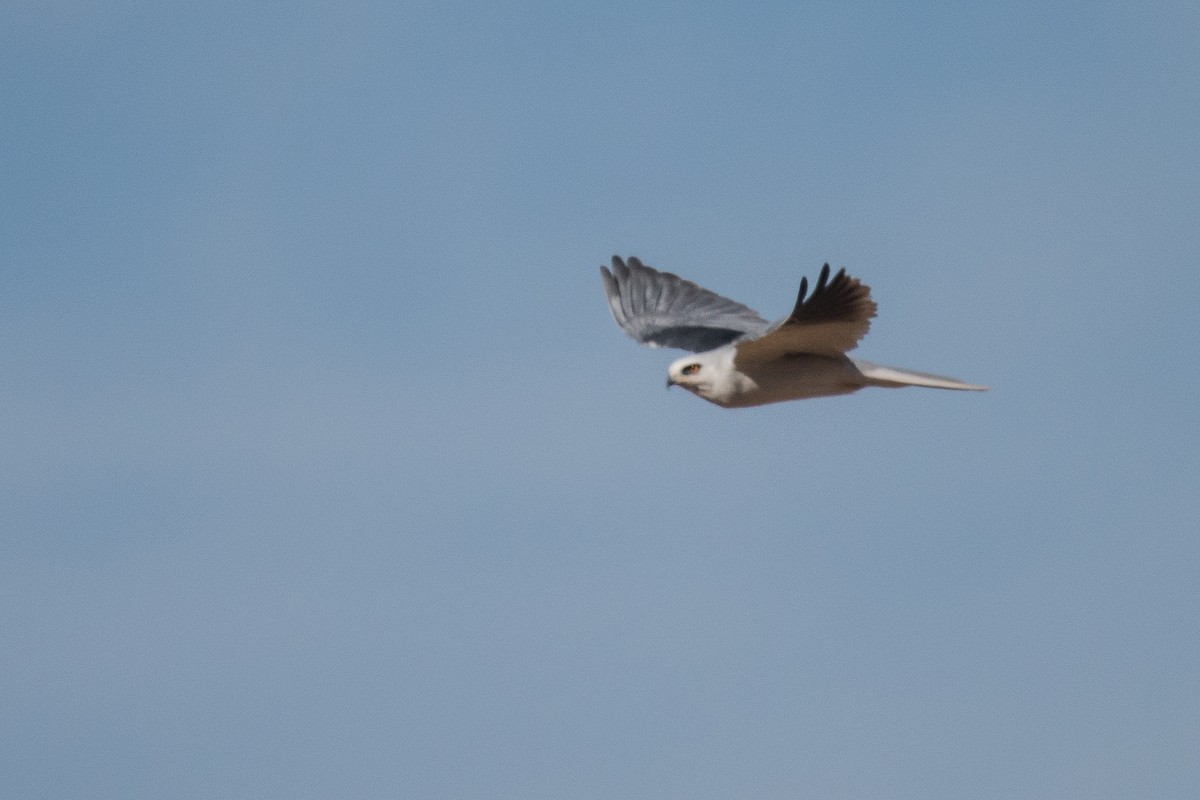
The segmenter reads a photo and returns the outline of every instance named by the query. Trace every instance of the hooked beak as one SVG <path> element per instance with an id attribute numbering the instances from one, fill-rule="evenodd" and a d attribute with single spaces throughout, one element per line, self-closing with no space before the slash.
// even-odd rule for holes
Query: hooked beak
<path id="1" fill-rule="evenodd" d="M 669 375 L 666 382 L 666 388 L 669 389 L 673 386 L 678 385 Z"/>

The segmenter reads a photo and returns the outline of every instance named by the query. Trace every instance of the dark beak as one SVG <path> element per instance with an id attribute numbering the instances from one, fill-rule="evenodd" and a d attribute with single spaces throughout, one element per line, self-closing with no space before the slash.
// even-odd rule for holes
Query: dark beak
<path id="1" fill-rule="evenodd" d="M 666 388 L 668 389 L 675 385 L 677 385 L 675 381 L 670 377 L 668 377 L 666 383 Z"/>

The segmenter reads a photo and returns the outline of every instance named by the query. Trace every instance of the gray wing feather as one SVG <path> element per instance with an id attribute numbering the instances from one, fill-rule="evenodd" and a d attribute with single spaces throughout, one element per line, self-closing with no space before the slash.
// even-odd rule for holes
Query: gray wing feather
<path id="1" fill-rule="evenodd" d="M 630 337 L 647 346 L 676 348 L 696 352 L 714 349 L 747 335 L 759 335 L 767 329 L 768 323 L 752 309 L 716 294 L 672 273 L 661 272 L 643 264 L 634 256 L 626 262 L 615 255 L 612 260 L 612 271 L 601 265 L 601 273 L 611 312 L 616 322 Z"/>

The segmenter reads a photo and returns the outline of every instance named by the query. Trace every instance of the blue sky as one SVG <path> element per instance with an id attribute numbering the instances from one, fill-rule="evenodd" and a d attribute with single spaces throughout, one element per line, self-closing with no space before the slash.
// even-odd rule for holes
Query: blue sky
<path id="1" fill-rule="evenodd" d="M 0 482 L 0 784 L 19 797 L 1175 798 L 1200 785 L 1200 526 L 1197 302 L 1200 298 L 1200 15 L 1192 3 L 960 4 L 238 4 L 92 3 L 10 2 L 0 14 Z M 727 412 L 662 384 L 672 354 L 642 349 L 619 333 L 605 306 L 597 266 L 631 253 L 777 317 L 790 310 L 800 278 L 829 261 L 870 283 L 881 308 L 861 357 L 990 384 L 986 395 L 904 389 Z"/>

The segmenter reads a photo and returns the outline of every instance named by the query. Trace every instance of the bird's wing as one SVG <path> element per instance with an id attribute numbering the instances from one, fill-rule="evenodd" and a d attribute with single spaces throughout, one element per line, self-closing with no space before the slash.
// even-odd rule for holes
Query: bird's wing
<path id="1" fill-rule="evenodd" d="M 768 323 L 752 309 L 716 294 L 678 276 L 643 265 L 635 256 L 626 262 L 614 255 L 611 272 L 602 265 L 601 273 L 612 315 L 618 324 L 630 337 L 647 346 L 677 348 L 694 352 L 711 350 L 747 335 L 758 335 L 767 329 Z"/>
<path id="2" fill-rule="evenodd" d="M 870 298 L 870 288 L 840 269 L 830 281 L 830 267 L 825 264 L 812 293 L 806 300 L 807 278 L 802 279 L 797 302 L 791 315 L 755 338 L 748 338 L 738 343 L 735 364 L 758 363 L 791 354 L 814 354 L 838 357 L 855 348 L 869 328 L 870 320 L 876 313 L 876 303 Z"/>

